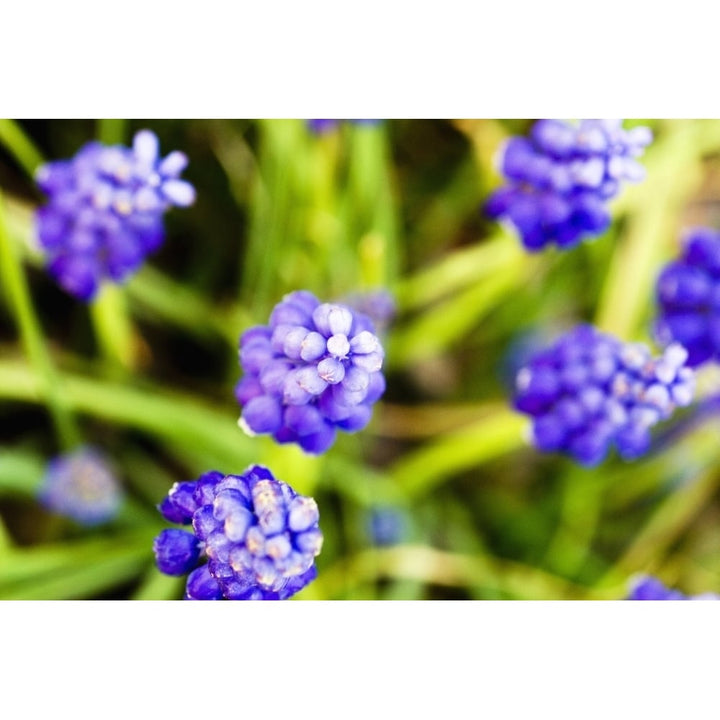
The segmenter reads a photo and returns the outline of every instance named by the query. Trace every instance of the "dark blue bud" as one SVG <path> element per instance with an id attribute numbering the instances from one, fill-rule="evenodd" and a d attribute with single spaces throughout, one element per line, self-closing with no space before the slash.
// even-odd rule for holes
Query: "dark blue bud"
<path id="1" fill-rule="evenodd" d="M 165 529 L 154 539 L 153 548 L 158 568 L 164 573 L 172 576 L 183 575 L 191 571 L 197 564 L 200 554 L 198 539 L 191 533 L 177 529 Z"/>

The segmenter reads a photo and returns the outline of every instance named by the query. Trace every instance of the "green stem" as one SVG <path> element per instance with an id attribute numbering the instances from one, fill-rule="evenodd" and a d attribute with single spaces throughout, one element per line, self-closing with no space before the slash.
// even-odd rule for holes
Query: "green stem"
<path id="1" fill-rule="evenodd" d="M 128 313 L 126 296 L 123 288 L 116 285 L 106 283 L 101 288 L 99 293 L 90 305 L 90 314 L 96 338 L 102 353 L 110 366 L 115 369 L 129 370 L 135 368 L 137 355 L 132 322 Z"/>
<path id="2" fill-rule="evenodd" d="M 151 433 L 184 448 L 193 447 L 204 452 L 208 467 L 217 464 L 218 468 L 233 472 L 246 466 L 255 458 L 254 442 L 238 428 L 236 423 L 239 412 L 224 412 L 179 393 L 168 393 L 145 389 L 133 388 L 124 383 L 113 383 L 65 373 L 62 378 L 65 399 L 71 409 Z M 48 389 L 42 382 L 39 374 L 26 366 L 13 361 L 0 361 L 0 397 L 31 402 L 42 402 Z"/>
<path id="3" fill-rule="evenodd" d="M 264 316 L 269 308 L 276 279 L 283 247 L 292 236 L 292 219 L 294 209 L 291 174 L 293 165 L 298 159 L 297 155 L 299 135 L 304 129 L 292 120 L 267 120 L 259 123 L 261 137 L 258 163 L 259 167 L 254 188 L 248 245 L 242 268 L 243 303 L 252 307 L 257 315 Z"/>
<path id="4" fill-rule="evenodd" d="M 656 563 L 682 534 L 697 515 L 706 507 L 717 490 L 720 479 L 716 466 L 712 466 L 690 484 L 674 492 L 660 505 L 623 554 L 599 584 L 611 583 L 637 572 L 646 571 L 652 563 Z"/>
<path id="5" fill-rule="evenodd" d="M 17 549 L 4 555 L 0 575 L 0 598 L 8 600 L 51 600 L 93 597 L 101 591 L 111 589 L 137 576 L 143 569 L 151 564 L 153 535 L 146 529 L 107 540 L 105 539 L 83 543 L 74 542 Z"/>
<path id="6" fill-rule="evenodd" d="M 451 476 L 469 469 L 518 449 L 524 444 L 523 433 L 527 419 L 503 407 L 487 414 L 480 420 L 454 432 L 445 434 L 433 442 L 424 445 L 414 452 L 408 452 L 395 462 L 389 471 L 389 477 L 408 497 L 416 497 L 427 492 Z"/>
<path id="7" fill-rule="evenodd" d="M 671 254 L 676 246 L 682 211 L 701 179 L 701 163 L 704 150 L 703 135 L 704 128 L 693 121 L 669 123 L 664 134 L 648 151 L 646 179 L 638 185 L 627 189 L 624 198 L 628 220 L 628 228 L 622 243 L 616 245 L 598 305 L 595 322 L 598 327 L 623 339 L 635 339 L 647 314 L 654 281 L 663 259 Z"/>
<path id="8" fill-rule="evenodd" d="M 98 120 L 97 136 L 100 142 L 107 145 L 114 145 L 123 143 L 125 139 L 125 132 L 127 123 L 126 119 L 103 118 Z"/>
<path id="9" fill-rule="evenodd" d="M 403 545 L 391 548 L 366 550 L 321 571 L 318 579 L 303 591 L 303 599 L 331 599 L 347 593 L 360 584 L 384 578 L 411 580 L 448 587 L 475 588 L 499 592 L 511 599 L 538 600 L 589 599 L 618 596 L 614 588 L 598 594 L 592 589 L 575 585 L 551 574 L 514 562 L 479 556 L 445 552 L 431 547 L 415 545 Z"/>
<path id="10" fill-rule="evenodd" d="M 451 297 L 438 302 L 417 317 L 409 320 L 405 325 L 397 327 L 389 338 L 386 365 L 387 369 L 395 369 L 412 365 L 441 355 L 453 347 L 475 327 L 507 297 L 517 293 L 519 287 L 526 282 L 536 267 L 534 260 L 526 260 L 517 255 L 513 261 L 507 263 L 494 274 L 460 291 Z"/>
<path id="11" fill-rule="evenodd" d="M 33 306 L 25 273 L 8 233 L 4 213 L 4 201 L 0 194 L 0 274 L 5 292 L 20 333 L 25 352 L 38 377 L 42 395 L 46 399 L 53 419 L 60 444 L 67 450 L 79 442 L 80 434 L 64 398 L 62 385 L 45 344 L 41 326 Z"/>
<path id="12" fill-rule="evenodd" d="M 8 150 L 13 156 L 28 176 L 29 178 L 34 179 L 36 170 L 44 161 L 42 155 L 32 141 L 15 121 L 8 119 L 0 119 L 0 141 Z"/>
<path id="13" fill-rule="evenodd" d="M 186 577 L 171 577 L 163 574 L 155 567 L 151 567 L 147 572 L 138 588 L 133 592 L 132 600 L 174 600 L 182 598 L 184 588 L 186 581 Z"/>
<path id="14" fill-rule="evenodd" d="M 392 287 L 397 279 L 401 263 L 398 230 L 399 223 L 396 216 L 391 161 L 387 136 L 387 122 L 374 125 L 351 125 L 350 130 L 350 145 L 348 189 L 352 213 L 349 219 L 351 236 L 359 242 L 358 255 L 365 285 Z"/>
<path id="15" fill-rule="evenodd" d="M 502 230 L 495 235 L 478 244 L 447 252 L 436 262 L 419 270 L 398 283 L 396 294 L 399 305 L 405 310 L 416 310 L 440 301 L 469 287 L 476 286 L 508 267 L 518 265 L 525 261 L 526 257 L 518 246 L 517 240 Z"/>
<path id="16" fill-rule="evenodd" d="M 133 369 L 136 363 L 133 323 L 130 318 L 124 289 L 117 285 L 105 283 L 100 289 L 99 293 L 90 305 L 90 314 L 95 336 L 102 354 L 110 366 L 114 371 Z M 123 119 L 98 119 L 97 132 L 98 140 L 106 145 L 114 145 L 123 143 L 127 121 Z"/>
<path id="17" fill-rule="evenodd" d="M 240 333 L 252 324 L 250 315 L 240 304 L 231 302 L 227 306 L 219 307 L 208 302 L 202 294 L 164 274 L 146 263 L 127 287 L 127 294 L 134 312 L 157 322 L 171 324 L 204 340 L 216 337 L 222 339 L 235 354 Z"/>
<path id="18" fill-rule="evenodd" d="M 593 538 L 601 515 L 601 496 L 605 486 L 598 477 L 581 469 L 572 468 L 563 479 L 561 516 L 559 520 L 556 532 L 550 543 L 545 556 L 545 565 L 554 571 L 573 578 L 580 572 L 589 555 Z"/>

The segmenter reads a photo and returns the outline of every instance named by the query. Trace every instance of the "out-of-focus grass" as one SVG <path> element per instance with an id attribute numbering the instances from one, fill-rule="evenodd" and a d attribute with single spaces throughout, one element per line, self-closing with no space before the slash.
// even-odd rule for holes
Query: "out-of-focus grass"
<path id="1" fill-rule="evenodd" d="M 300 120 L 221 120 L 149 121 L 110 119 L 95 123 L 66 121 L 0 122 L 2 297 L 0 305 L 0 598 L 108 597 L 158 599 L 182 597 L 182 580 L 162 576 L 152 564 L 151 542 L 164 523 L 154 507 L 173 483 L 214 468 L 234 473 L 257 461 L 319 502 L 325 544 L 318 561 L 319 578 L 299 594 L 298 599 L 610 599 L 623 597 L 631 574 L 653 571 L 689 593 L 720 590 L 717 426 L 708 420 L 632 464 L 611 457 L 596 469 L 581 469 L 563 457 L 539 455 L 525 440 L 526 420 L 511 409 L 509 383 L 519 347 L 583 320 L 628 339 L 648 340 L 654 310 L 653 277 L 677 249 L 678 237 L 688 216 L 714 218 L 713 158 L 720 150 L 720 122 L 685 120 L 649 121 L 657 137 L 642 160 L 648 177 L 613 201 L 614 225 L 601 237 L 567 252 L 525 253 L 513 232 L 482 217 L 482 201 L 502 181 L 493 163 L 505 138 L 528 128 L 530 121 L 487 120 L 346 122 L 318 137 Z M 387 391 L 366 431 L 340 439 L 324 457 L 311 457 L 265 438 L 247 438 L 236 425 L 237 339 L 246 328 L 263 321 L 283 294 L 303 287 L 328 300 L 364 290 L 388 288 L 397 300 L 398 314 L 385 333 Z M 128 142 L 142 126 L 158 132 L 163 152 L 181 148 L 191 159 L 186 175 L 199 192 L 194 207 L 169 213 L 165 245 L 123 288 L 107 288 L 91 309 L 62 293 L 44 273 L 31 216 L 41 198 L 31 178 L 43 158 L 67 158 L 94 135 L 106 142 Z M 103 528 L 83 531 L 39 509 L 34 495 L 46 460 L 60 451 L 68 425 L 113 456 L 129 496 L 120 519 Z M 376 547 L 369 531 L 368 514 L 376 507 L 392 508 L 405 518 L 404 534 L 393 547 Z"/>

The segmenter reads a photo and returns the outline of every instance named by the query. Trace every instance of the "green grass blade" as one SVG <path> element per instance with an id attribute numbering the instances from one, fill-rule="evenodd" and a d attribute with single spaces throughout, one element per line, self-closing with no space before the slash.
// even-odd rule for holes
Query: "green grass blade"
<path id="1" fill-rule="evenodd" d="M 22 129 L 18 123 L 10 119 L 0 119 L 0 141 L 12 155 L 30 179 L 34 180 L 35 174 L 38 168 L 44 161 L 42 155 L 34 143 Z"/>
<path id="2" fill-rule="evenodd" d="M 499 407 L 479 421 L 438 439 L 402 456 L 389 470 L 389 477 L 401 490 L 413 497 L 426 493 L 455 474 L 465 471 L 525 445 L 523 434 L 528 420 L 508 409 Z"/>
<path id="3" fill-rule="evenodd" d="M 46 347 L 41 326 L 35 311 L 24 270 L 8 231 L 5 219 L 4 200 L 0 193 L 0 274 L 2 285 L 16 323 L 19 329 L 25 351 L 36 372 L 42 386 L 42 394 L 47 403 L 54 422 L 60 443 L 68 449 L 79 442 L 80 434 L 65 399 L 62 384 Z"/>

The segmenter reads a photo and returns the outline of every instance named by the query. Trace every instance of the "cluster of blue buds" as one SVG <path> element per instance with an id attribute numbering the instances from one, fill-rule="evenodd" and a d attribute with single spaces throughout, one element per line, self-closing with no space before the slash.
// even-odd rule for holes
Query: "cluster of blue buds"
<path id="1" fill-rule="evenodd" d="M 656 285 L 656 296 L 659 307 L 659 312 L 655 330 L 658 342 L 664 345 L 673 342 L 680 343 L 688 352 L 688 365 L 696 367 L 710 360 L 720 360 L 720 232 L 707 228 L 697 228 L 688 232 L 684 239 L 681 256 L 666 266 L 659 275 Z"/>
<path id="2" fill-rule="evenodd" d="M 268 325 L 253 327 L 242 334 L 240 341 L 240 363 L 245 374 L 236 387 L 236 398 L 242 406 L 241 427 L 250 434 L 271 434 L 278 443 L 298 443 L 307 453 L 320 454 L 333 444 L 338 429 L 348 432 L 355 432 L 364 428 L 371 419 L 373 405 L 385 391 L 385 380 L 381 370 L 385 354 L 369 317 L 340 304 L 322 303 L 309 291 L 297 291 L 287 295 L 273 308 Z"/>
<path id="3" fill-rule="evenodd" d="M 123 496 L 119 481 L 99 451 L 89 447 L 80 447 L 72 452 L 55 458 L 49 462 L 38 493 L 38 497 L 42 505 L 52 512 L 72 519 L 82 525 L 93 526 L 112 520 L 119 510 Z"/>
<path id="4" fill-rule="evenodd" d="M 623 130 L 621 120 L 583 120 L 576 124 L 550 119 L 536 121 L 528 137 L 512 137 L 505 146 L 501 157 L 500 170 L 509 183 L 492 193 L 485 206 L 485 211 L 491 218 L 506 220 L 518 231 L 527 250 L 537 251 L 552 243 L 564 249 L 576 246 L 583 238 L 599 236 L 609 226 L 610 216 L 606 203 L 617 195 L 623 181 L 638 181 L 644 177 L 644 169 L 636 160 L 652 140 L 651 130 L 644 126 Z"/>
<path id="5" fill-rule="evenodd" d="M 694 596 L 688 596 L 676 590 L 671 589 L 667 587 L 658 579 L 650 576 L 643 575 L 633 579 L 627 599 L 628 600 L 720 600 L 720 596 L 713 593 L 704 593 Z"/>
<path id="6" fill-rule="evenodd" d="M 323 538 L 318 526 L 319 514 L 314 499 L 297 494 L 288 484 L 276 479 L 267 468 L 252 465 L 242 475 L 228 475 L 215 471 L 208 472 L 195 481 L 176 483 L 158 508 L 168 521 L 192 526 L 192 532 L 181 529 L 165 529 L 157 536 L 153 545 L 157 566 L 165 574 L 179 576 L 188 574 L 185 598 L 197 600 L 282 600 L 294 595 L 316 577 L 315 557 L 320 553 Z"/>
<path id="7" fill-rule="evenodd" d="M 537 353 L 516 377 L 515 408 L 533 417 L 532 436 L 535 445 L 542 451 L 566 453 L 582 465 L 593 466 L 602 461 L 613 444 L 624 459 L 634 459 L 647 451 L 651 440 L 649 429 L 660 421 L 668 418 L 677 407 L 689 405 L 693 398 L 695 373 L 685 365 L 688 353 L 678 344 L 670 345 L 659 358 L 653 358 L 645 345 L 634 343 L 625 343 L 588 325 L 580 325 L 563 336 L 549 348 Z"/>
<path id="8" fill-rule="evenodd" d="M 103 279 L 121 283 L 141 265 L 146 255 L 156 250 L 164 240 L 163 214 L 170 206 L 188 206 L 195 201 L 194 187 L 179 177 L 189 161 L 183 152 L 175 151 L 160 159 L 157 136 L 149 130 L 142 130 L 135 135 L 132 147 L 106 146 L 97 142 L 88 143 L 71 159 L 47 163 L 38 170 L 37 181 L 40 188 L 48 197 L 48 202 L 36 212 L 37 236 L 47 258 L 49 272 L 66 291 L 85 301 L 93 299 Z"/>

